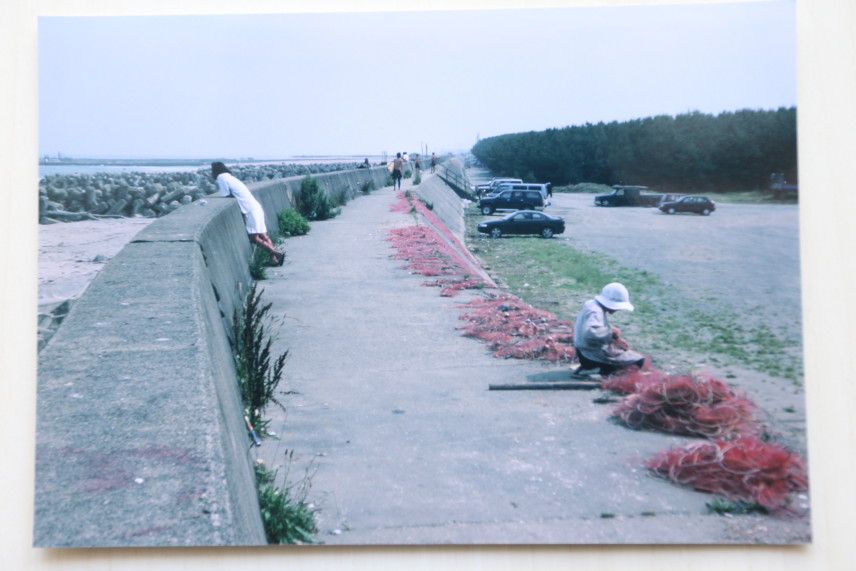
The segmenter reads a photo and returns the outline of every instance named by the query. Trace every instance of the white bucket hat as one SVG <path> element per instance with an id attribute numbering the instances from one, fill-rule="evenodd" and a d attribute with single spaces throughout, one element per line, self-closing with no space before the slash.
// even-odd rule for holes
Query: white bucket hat
<path id="1" fill-rule="evenodd" d="M 628 290 L 621 283 L 613 282 L 603 287 L 601 294 L 594 297 L 599 303 L 608 309 L 615 311 L 621 310 L 634 311 L 634 306 L 630 303 Z"/>

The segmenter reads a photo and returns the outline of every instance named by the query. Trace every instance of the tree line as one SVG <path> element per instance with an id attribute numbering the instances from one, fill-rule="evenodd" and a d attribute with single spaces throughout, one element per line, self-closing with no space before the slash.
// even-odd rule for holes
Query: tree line
<path id="1" fill-rule="evenodd" d="M 642 185 L 664 190 L 738 191 L 769 188 L 771 173 L 784 173 L 788 182 L 797 183 L 797 123 L 795 106 L 774 110 L 743 110 L 724 112 L 716 115 L 694 112 L 674 116 L 662 115 L 629 121 L 591 124 L 496 136 L 479 140 L 470 152 L 487 168 L 498 175 L 515 177 L 534 182 L 552 182 L 556 185 L 584 183 Z"/>

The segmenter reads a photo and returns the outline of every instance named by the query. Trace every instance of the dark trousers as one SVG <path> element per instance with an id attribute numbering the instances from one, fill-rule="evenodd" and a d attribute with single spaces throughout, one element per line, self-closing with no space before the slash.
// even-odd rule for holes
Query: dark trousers
<path id="1" fill-rule="evenodd" d="M 615 365 L 603 363 L 591 360 L 587 358 L 578 350 L 576 353 L 582 368 L 587 369 L 599 369 L 601 375 L 608 376 L 627 368 Z M 631 364 L 641 368 L 644 364 L 644 359 L 641 359 Z"/>

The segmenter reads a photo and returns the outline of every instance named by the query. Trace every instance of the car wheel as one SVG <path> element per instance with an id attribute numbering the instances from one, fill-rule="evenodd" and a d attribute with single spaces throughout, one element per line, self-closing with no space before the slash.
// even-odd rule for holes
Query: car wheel
<path id="1" fill-rule="evenodd" d="M 496 227 L 491 230 L 490 234 L 492 238 L 500 238 L 502 235 L 502 231 L 500 228 Z"/>
<path id="2" fill-rule="evenodd" d="M 489 206 L 484 206 L 481 210 L 484 215 L 491 215 L 493 212 L 493 208 Z"/>
<path id="3" fill-rule="evenodd" d="M 552 238 L 553 234 L 553 230 L 550 228 L 544 228 L 541 233 L 541 236 L 546 239 Z"/>
<path id="4" fill-rule="evenodd" d="M 707 216 L 710 214 L 710 210 L 708 209 L 703 209 L 701 213 L 702 215 Z"/>
<path id="5" fill-rule="evenodd" d="M 673 208 L 669 208 L 667 211 L 668 214 L 675 214 L 676 212 L 677 211 Z"/>

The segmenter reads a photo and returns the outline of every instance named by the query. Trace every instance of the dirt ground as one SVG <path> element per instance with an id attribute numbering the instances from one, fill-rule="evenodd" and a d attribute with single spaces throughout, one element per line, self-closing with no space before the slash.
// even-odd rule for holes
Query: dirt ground
<path id="1" fill-rule="evenodd" d="M 798 206 L 794 205 L 718 204 L 715 212 L 709 216 L 690 214 L 667 215 L 654 208 L 634 207 L 595 207 L 592 195 L 555 194 L 546 212 L 566 217 L 567 229 L 560 239 L 577 248 L 606 254 L 625 266 L 652 272 L 675 291 L 675 296 L 709 313 L 724 310 L 738 315 L 743 326 L 750 328 L 765 324 L 780 337 L 799 347 L 802 332 Z M 766 413 L 783 442 L 805 452 L 805 408 L 804 387 L 790 379 L 778 378 L 732 364 L 726 367 L 713 363 L 706 354 L 684 356 L 698 368 L 732 382 L 748 393 Z"/>
<path id="2" fill-rule="evenodd" d="M 151 218 L 120 218 L 39 225 L 38 302 L 40 311 L 65 300 L 78 298 L 101 268 L 114 256 L 140 231 L 155 220 Z"/>
<path id="3" fill-rule="evenodd" d="M 798 206 L 794 205 L 746 204 L 718 204 L 715 212 L 708 217 L 687 213 L 667 215 L 654 208 L 634 207 L 595 207 L 592 195 L 555 194 L 547 212 L 567 218 L 568 230 L 559 238 L 581 248 L 607 254 L 625 266 L 646 270 L 655 274 L 664 282 L 675 287 L 677 293 L 706 307 L 719 307 L 742 313 L 747 320 L 775 325 L 790 337 L 800 336 L 801 318 Z"/>

